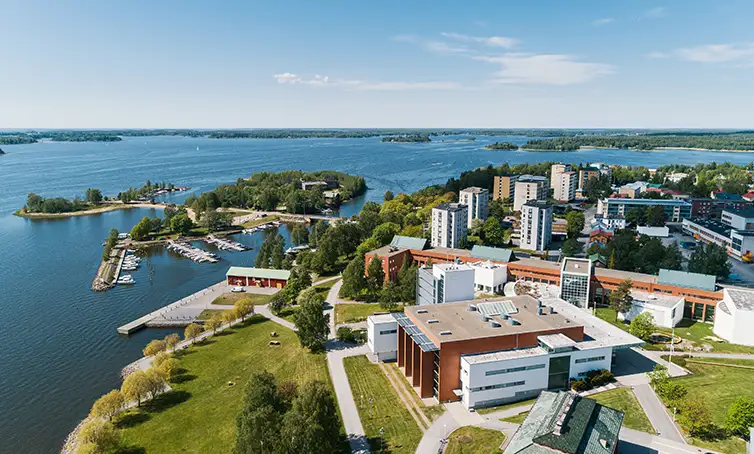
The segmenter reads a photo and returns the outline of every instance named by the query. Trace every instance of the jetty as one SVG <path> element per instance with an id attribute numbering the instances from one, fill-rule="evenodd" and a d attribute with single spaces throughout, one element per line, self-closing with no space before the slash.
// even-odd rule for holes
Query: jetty
<path id="1" fill-rule="evenodd" d="M 208 243 L 212 244 L 222 250 L 231 251 L 236 251 L 240 252 L 248 250 L 246 246 L 238 242 L 226 239 L 219 238 L 212 235 L 209 235 L 203 240 Z"/>
<path id="2" fill-rule="evenodd" d="M 215 254 L 190 245 L 190 244 L 171 240 L 168 243 L 168 249 L 199 263 L 207 262 L 216 263 L 219 259 Z"/>
<path id="3" fill-rule="evenodd" d="M 94 279 L 93 278 L 91 289 L 94 291 L 105 291 L 114 287 L 119 276 L 127 250 L 120 248 L 114 248 L 107 260 L 102 260 Z"/>

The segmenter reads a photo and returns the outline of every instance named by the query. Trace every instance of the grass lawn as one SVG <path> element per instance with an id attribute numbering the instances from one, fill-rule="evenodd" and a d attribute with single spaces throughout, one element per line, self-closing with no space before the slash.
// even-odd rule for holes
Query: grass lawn
<path id="1" fill-rule="evenodd" d="M 367 317 L 372 315 L 376 312 L 386 312 L 376 303 L 357 303 L 353 304 L 341 304 L 335 305 L 335 324 L 350 323 L 355 323 L 365 321 Z M 394 312 L 399 312 L 403 310 L 403 306 L 401 304 Z"/>
<path id="2" fill-rule="evenodd" d="M 754 387 L 747 386 L 754 378 L 754 371 L 750 370 L 711 365 L 693 363 L 689 362 L 686 367 L 693 375 L 674 378 L 674 382 L 682 384 L 689 390 L 689 398 L 696 399 L 705 402 L 709 409 L 712 417 L 713 423 L 720 427 L 724 425 L 728 409 L 732 402 L 739 397 L 745 397 L 754 398 Z M 713 449 L 728 454 L 743 454 L 745 450 L 745 442 L 736 436 L 723 439 L 709 441 L 709 440 L 691 439 L 692 444 Z M 720 363 L 750 366 L 754 367 L 754 361 L 716 358 L 702 359 L 698 360 Z"/>
<path id="3" fill-rule="evenodd" d="M 503 452 L 500 448 L 505 439 L 505 435 L 500 431 L 470 426 L 466 426 L 458 429 L 451 433 L 449 439 L 445 454 L 495 454 Z"/>
<path id="4" fill-rule="evenodd" d="M 226 293 L 218 297 L 213 300 L 212 304 L 219 305 L 234 305 L 237 300 L 244 297 L 247 297 L 251 299 L 254 305 L 264 305 L 268 303 L 271 299 L 273 295 L 260 294 L 248 293 L 245 292 L 241 293 Z"/>
<path id="5" fill-rule="evenodd" d="M 264 217 L 255 219 L 242 224 L 243 228 L 249 228 L 257 226 L 261 224 L 264 224 L 268 222 L 274 221 L 279 219 L 279 215 L 272 215 Z"/>
<path id="6" fill-rule="evenodd" d="M 423 433 L 395 391 L 385 375 L 378 365 L 370 363 L 366 356 L 357 356 L 344 358 L 344 364 L 354 398 L 356 402 L 363 427 L 369 440 L 373 452 L 389 452 L 393 454 L 405 453 L 410 454 L 414 453 L 422 437 Z M 381 441 L 380 428 L 384 428 L 384 435 Z"/>
<path id="7" fill-rule="evenodd" d="M 595 394 L 588 396 L 603 405 L 624 412 L 623 426 L 636 430 L 653 434 L 657 434 L 637 399 L 631 390 L 627 388 L 619 388 Z"/>
<path id="8" fill-rule="evenodd" d="M 500 420 L 502 421 L 520 425 L 525 420 L 529 413 L 529 411 L 525 411 L 516 415 L 505 418 L 501 418 Z"/>
<path id="9" fill-rule="evenodd" d="M 224 312 L 226 310 L 220 309 L 206 309 L 201 312 L 197 318 L 197 320 L 209 320 L 213 315 Z"/>
<path id="10" fill-rule="evenodd" d="M 282 318 L 292 323 L 296 323 L 294 321 L 294 316 L 297 311 L 298 311 L 299 307 L 295 306 L 296 307 L 287 307 L 283 309 L 279 315 Z"/>
<path id="11" fill-rule="evenodd" d="M 313 286 L 318 294 L 319 294 L 326 299 L 330 289 L 338 282 L 338 278 L 330 281 L 319 284 L 314 284 Z"/>
<path id="12" fill-rule="evenodd" d="M 493 407 L 483 408 L 476 410 L 478 414 L 486 414 L 494 412 L 508 409 L 522 406 L 527 405 L 533 405 L 536 401 L 536 397 L 531 399 L 525 400 Z"/>
<path id="13" fill-rule="evenodd" d="M 172 383 L 173 390 L 163 395 L 151 404 L 124 414 L 117 423 L 122 429 L 123 442 L 132 449 L 127 452 L 179 453 L 231 452 L 235 436 L 235 417 L 241 406 L 244 387 L 252 373 L 266 370 L 274 374 L 279 382 L 296 381 L 300 385 L 315 379 L 330 382 L 325 355 L 310 353 L 301 347 L 294 332 L 259 316 L 254 316 L 246 321 L 245 325 L 214 336 L 204 343 L 193 346 L 178 355 L 185 373 Z M 280 346 L 268 346 L 271 331 L 279 333 Z"/>
<path id="14" fill-rule="evenodd" d="M 407 394 L 410 395 L 416 404 L 430 421 L 434 421 L 445 412 L 445 407 L 441 404 L 427 406 L 422 399 L 420 399 L 413 387 L 394 361 L 393 363 L 387 364 L 387 366 L 394 377 L 396 377 L 400 384 L 406 391 Z"/>

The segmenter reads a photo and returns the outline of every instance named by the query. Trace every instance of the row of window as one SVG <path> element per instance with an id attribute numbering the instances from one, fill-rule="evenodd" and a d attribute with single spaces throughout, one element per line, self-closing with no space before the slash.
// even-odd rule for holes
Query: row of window
<path id="1" fill-rule="evenodd" d="M 395 334 L 397 333 L 397 329 L 393 329 L 395 330 L 381 330 L 379 333 L 379 335 L 384 335 Z"/>
<path id="2" fill-rule="evenodd" d="M 477 392 L 495 389 L 498 389 L 524 385 L 526 381 L 517 381 L 508 383 L 493 385 L 486 386 L 474 388 L 471 388 L 471 392 Z"/>
<path id="3" fill-rule="evenodd" d="M 510 373 L 523 371 L 540 369 L 545 367 L 545 364 L 534 364 L 536 365 L 523 366 L 505 369 L 488 371 L 484 373 L 486 376 L 490 376 Z"/>
<path id="4" fill-rule="evenodd" d="M 589 362 L 600 361 L 605 360 L 605 356 L 597 356 L 599 357 L 594 357 L 577 359 L 576 358 L 575 363 L 584 363 Z"/>

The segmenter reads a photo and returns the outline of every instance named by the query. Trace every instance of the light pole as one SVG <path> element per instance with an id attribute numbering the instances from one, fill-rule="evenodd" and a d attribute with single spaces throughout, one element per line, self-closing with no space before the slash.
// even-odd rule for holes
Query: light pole
<path id="1" fill-rule="evenodd" d="M 674 328 L 673 326 L 671 336 L 670 349 L 669 360 L 670 364 L 673 364 L 674 343 Z"/>

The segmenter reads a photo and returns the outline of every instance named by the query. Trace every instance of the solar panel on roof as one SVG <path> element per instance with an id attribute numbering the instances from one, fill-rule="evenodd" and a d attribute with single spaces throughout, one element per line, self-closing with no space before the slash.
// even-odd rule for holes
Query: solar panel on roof
<path id="1" fill-rule="evenodd" d="M 483 315 L 487 317 L 496 316 L 494 315 L 501 316 L 504 314 L 514 314 L 518 312 L 514 304 L 510 301 L 499 301 L 495 302 L 491 302 L 477 303 L 477 310 Z"/>

